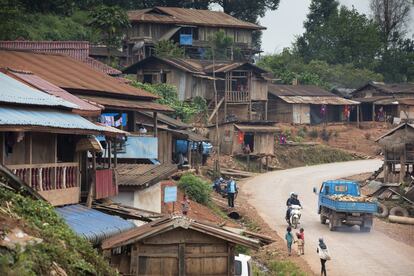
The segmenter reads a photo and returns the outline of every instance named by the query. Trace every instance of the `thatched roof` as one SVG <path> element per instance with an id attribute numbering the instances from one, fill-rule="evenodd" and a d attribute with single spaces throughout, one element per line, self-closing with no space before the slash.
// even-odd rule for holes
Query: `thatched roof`
<path id="1" fill-rule="evenodd" d="M 405 123 L 391 130 L 376 140 L 386 151 L 400 152 L 404 150 L 406 144 L 414 144 L 414 125 Z"/>

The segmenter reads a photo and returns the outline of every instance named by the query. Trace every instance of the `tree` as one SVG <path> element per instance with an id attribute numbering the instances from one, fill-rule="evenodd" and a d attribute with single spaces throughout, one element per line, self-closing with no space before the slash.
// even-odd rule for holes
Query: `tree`
<path id="1" fill-rule="evenodd" d="M 111 63 L 111 50 L 119 46 L 121 42 L 121 31 L 126 28 L 130 27 L 130 23 L 127 15 L 124 10 L 117 6 L 107 6 L 101 5 L 92 10 L 90 14 L 91 19 L 90 24 L 93 27 L 101 31 L 103 35 L 102 39 L 108 49 L 108 58 Z"/>
<path id="2" fill-rule="evenodd" d="M 291 84 L 294 79 L 296 79 L 302 84 L 310 84 L 315 85 L 329 89 L 335 87 L 356 88 L 364 84 L 369 81 L 382 81 L 383 79 L 382 75 L 369 70 L 356 68 L 351 64 L 343 64 L 331 65 L 324 61 L 317 60 L 313 60 L 307 63 L 295 52 L 287 48 L 281 54 L 270 55 L 264 56 L 258 63 L 259 66 L 270 71 L 285 84 Z"/>
<path id="3" fill-rule="evenodd" d="M 230 59 L 235 56 L 234 55 L 234 51 L 233 53 L 231 52 L 235 49 L 233 40 L 231 37 L 227 36 L 223 30 L 214 33 L 209 39 L 210 48 L 207 51 L 206 55 L 207 59 L 225 60 Z"/>
<path id="4" fill-rule="evenodd" d="M 375 20 L 380 27 L 382 35 L 383 41 L 387 48 L 391 42 L 396 42 L 406 34 L 406 25 L 408 20 L 411 7 L 414 3 L 409 0 L 371 0 L 370 8 L 373 14 Z"/>
<path id="5" fill-rule="evenodd" d="M 324 25 L 328 21 L 331 16 L 336 14 L 338 10 L 339 3 L 334 0 L 313 0 L 309 8 L 309 12 L 307 16 L 307 20 L 304 22 L 304 26 L 307 33 L 309 33 L 313 31 L 319 27 Z"/>
<path id="6" fill-rule="evenodd" d="M 179 47 L 177 44 L 172 41 L 168 40 L 162 40 L 155 44 L 155 56 L 163 58 L 183 58 L 185 54 L 185 53 L 184 49 Z"/>

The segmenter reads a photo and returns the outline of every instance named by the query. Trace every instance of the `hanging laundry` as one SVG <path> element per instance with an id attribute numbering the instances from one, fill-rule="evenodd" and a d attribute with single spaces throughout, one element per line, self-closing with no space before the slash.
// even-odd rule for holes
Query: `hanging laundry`
<path id="1" fill-rule="evenodd" d="M 321 115 L 325 115 L 327 110 L 327 106 L 324 104 L 322 104 L 320 110 Z"/>
<path id="2" fill-rule="evenodd" d="M 106 126 L 113 126 L 115 125 L 114 118 L 113 116 L 101 115 L 101 119 L 102 123 Z"/>
<path id="3" fill-rule="evenodd" d="M 238 142 L 239 144 L 243 144 L 244 142 L 244 132 L 240 131 L 238 133 Z"/>

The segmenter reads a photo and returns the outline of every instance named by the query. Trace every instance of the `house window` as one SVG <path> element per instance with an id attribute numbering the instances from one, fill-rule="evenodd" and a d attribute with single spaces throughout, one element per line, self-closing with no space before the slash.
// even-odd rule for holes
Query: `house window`
<path id="1" fill-rule="evenodd" d="M 167 74 L 165 73 L 160 73 L 160 82 L 163 83 L 167 83 Z"/>
<path id="2" fill-rule="evenodd" d="M 153 75 L 151 74 L 144 74 L 143 81 L 143 83 L 147 83 L 152 84 L 153 82 Z"/>

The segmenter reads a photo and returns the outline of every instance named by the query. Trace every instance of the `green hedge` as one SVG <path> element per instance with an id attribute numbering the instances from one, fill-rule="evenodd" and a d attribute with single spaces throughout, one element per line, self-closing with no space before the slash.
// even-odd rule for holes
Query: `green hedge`
<path id="1" fill-rule="evenodd" d="M 210 194 L 212 189 L 210 183 L 190 173 L 188 173 L 183 175 L 179 181 L 178 186 L 183 191 L 193 200 L 199 203 L 206 205 L 210 202 L 211 194 Z"/>

